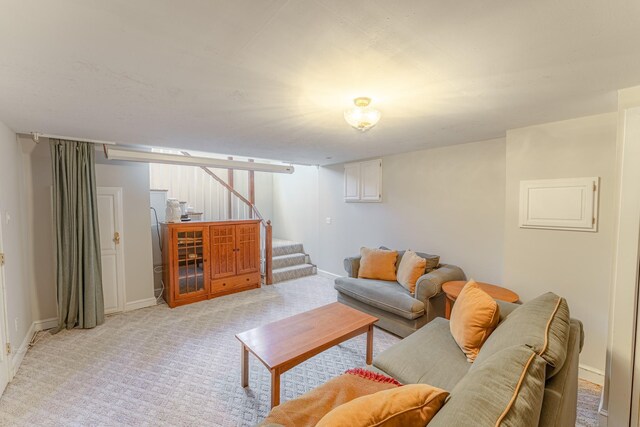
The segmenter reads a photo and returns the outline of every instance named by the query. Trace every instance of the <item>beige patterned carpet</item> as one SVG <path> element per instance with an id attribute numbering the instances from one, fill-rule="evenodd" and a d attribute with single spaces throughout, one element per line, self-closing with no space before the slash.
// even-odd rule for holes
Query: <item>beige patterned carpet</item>
<path id="1" fill-rule="evenodd" d="M 313 276 L 174 309 L 163 305 L 112 316 L 100 327 L 90 330 L 64 331 L 54 336 L 44 332 L 27 353 L 17 375 L 0 400 L 0 425 L 41 426 L 181 426 L 204 425 L 237 426 L 253 425 L 261 420 L 269 411 L 270 377 L 267 370 L 252 356 L 250 362 L 250 388 L 240 388 L 240 346 L 233 334 L 334 301 L 333 281 L 319 276 Z M 282 400 L 292 399 L 352 367 L 364 365 L 365 341 L 362 335 L 333 348 L 307 361 L 282 376 Z M 584 382 L 580 392 L 579 425 L 595 426 L 599 389 Z M 374 342 L 374 355 L 398 341 L 397 337 L 376 328 Z"/>

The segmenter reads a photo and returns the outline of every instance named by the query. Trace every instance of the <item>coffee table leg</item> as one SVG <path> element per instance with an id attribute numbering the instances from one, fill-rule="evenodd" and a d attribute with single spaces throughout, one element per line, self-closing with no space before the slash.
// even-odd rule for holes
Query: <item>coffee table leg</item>
<path id="1" fill-rule="evenodd" d="M 446 295 L 445 302 L 445 317 L 446 319 L 450 319 L 452 304 L 452 303 L 451 299 L 447 296 Z"/>
<path id="2" fill-rule="evenodd" d="M 241 365 L 241 384 L 243 388 L 249 386 L 249 356 L 248 351 L 244 344 L 242 344 Z"/>
<path id="3" fill-rule="evenodd" d="M 271 370 L 271 406 L 272 408 L 280 404 L 280 373 L 275 370 Z"/>
<path id="4" fill-rule="evenodd" d="M 372 364 L 373 346 L 373 325 L 369 325 L 369 327 L 367 333 L 367 345 L 366 362 L 367 366 Z"/>

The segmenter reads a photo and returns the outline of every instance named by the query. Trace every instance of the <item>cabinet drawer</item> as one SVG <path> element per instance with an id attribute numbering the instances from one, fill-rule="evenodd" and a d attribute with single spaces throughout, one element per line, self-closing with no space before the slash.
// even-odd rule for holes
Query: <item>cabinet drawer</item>
<path id="1" fill-rule="evenodd" d="M 214 294 L 222 292 L 232 291 L 236 289 L 248 287 L 258 287 L 260 283 L 260 273 L 252 273 L 243 275 L 225 278 L 213 280 L 211 282 L 211 293 Z"/>

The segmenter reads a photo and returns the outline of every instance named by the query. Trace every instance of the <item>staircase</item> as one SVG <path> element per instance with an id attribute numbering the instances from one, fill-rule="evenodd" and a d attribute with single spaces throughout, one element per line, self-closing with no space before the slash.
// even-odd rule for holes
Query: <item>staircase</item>
<path id="1" fill-rule="evenodd" d="M 310 263 L 309 256 L 304 252 L 303 245 L 300 243 L 274 238 L 272 243 L 273 247 L 273 255 L 272 259 L 273 273 L 273 283 L 277 283 L 285 281 L 299 278 L 316 274 L 316 266 Z"/>

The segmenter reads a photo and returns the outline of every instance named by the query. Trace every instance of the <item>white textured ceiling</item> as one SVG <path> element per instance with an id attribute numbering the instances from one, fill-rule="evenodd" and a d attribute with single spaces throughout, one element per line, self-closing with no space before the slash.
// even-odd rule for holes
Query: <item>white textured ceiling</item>
<path id="1" fill-rule="evenodd" d="M 640 84 L 640 3 L 636 0 L 439 1 L 347 0 L 186 0 L 0 0 L 0 120 L 18 132 L 39 132 L 78 137 L 251 156 L 304 163 L 323 164 L 498 137 L 510 128 L 616 110 L 616 89 Z M 350 128 L 341 116 L 353 97 L 370 95 L 384 115 L 379 125 L 363 135 Z"/>

